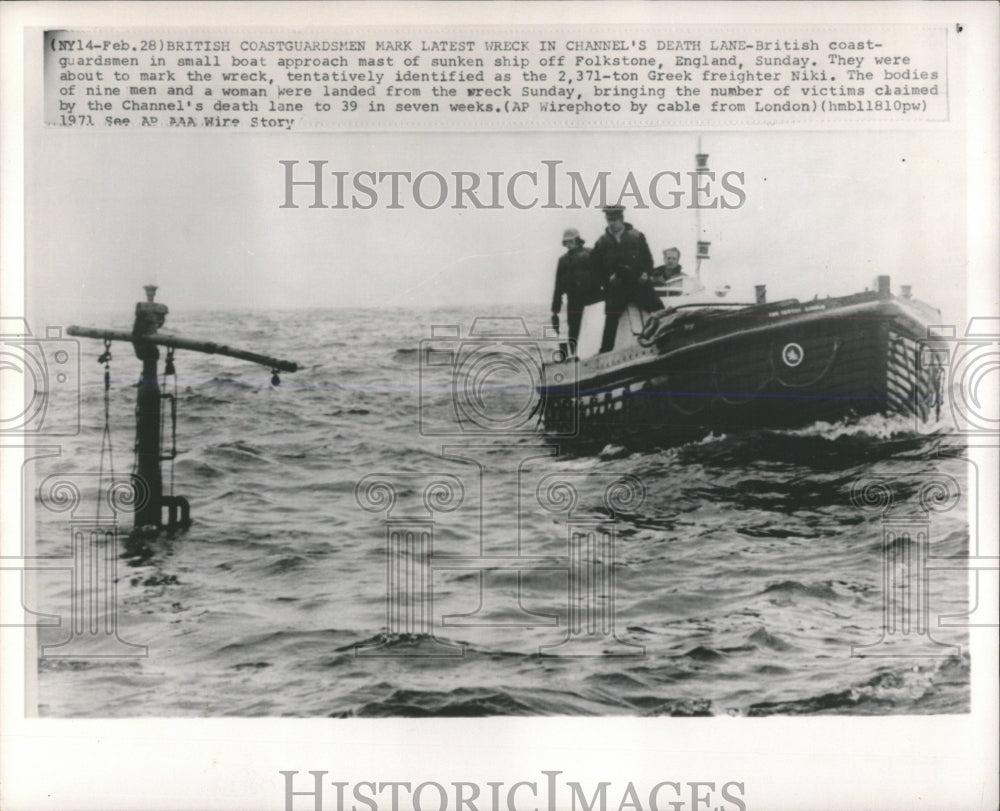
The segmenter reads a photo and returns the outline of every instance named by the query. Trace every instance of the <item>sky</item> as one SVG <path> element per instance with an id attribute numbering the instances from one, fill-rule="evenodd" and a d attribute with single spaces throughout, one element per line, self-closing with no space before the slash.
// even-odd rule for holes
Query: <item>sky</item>
<path id="1" fill-rule="evenodd" d="M 487 172 L 544 171 L 543 161 L 560 160 L 559 171 L 575 171 L 591 183 L 601 171 L 610 172 L 609 188 L 618 188 L 630 171 L 644 184 L 658 172 L 691 170 L 700 135 L 688 132 L 528 133 L 364 133 L 73 132 L 39 128 L 30 142 L 26 174 L 27 290 L 29 314 L 48 323 L 97 324 L 96 317 L 121 312 L 126 327 L 144 284 L 155 282 L 170 309 L 428 306 L 443 305 L 545 307 L 550 296 L 564 228 L 577 227 L 590 246 L 605 227 L 600 209 L 492 209 L 423 208 L 406 198 L 403 209 L 389 210 L 386 184 L 376 209 L 309 209 L 310 192 L 297 192 L 298 209 L 285 208 L 284 161 L 299 161 L 296 172 L 310 173 L 309 160 L 326 160 L 326 171 L 474 172 L 485 180 Z M 744 205 L 731 210 L 629 210 L 627 219 L 645 233 L 658 263 L 665 247 L 678 246 L 686 269 L 692 270 L 698 223 L 712 255 L 702 266 L 707 285 L 731 285 L 730 300 L 752 300 L 753 284 L 767 284 L 769 299 L 849 294 L 871 286 L 876 274 L 890 274 L 894 286 L 912 284 L 915 296 L 941 309 L 945 320 L 964 318 L 966 215 L 964 137 L 953 127 L 912 132 L 706 132 L 700 138 L 712 171 L 743 173 Z"/>

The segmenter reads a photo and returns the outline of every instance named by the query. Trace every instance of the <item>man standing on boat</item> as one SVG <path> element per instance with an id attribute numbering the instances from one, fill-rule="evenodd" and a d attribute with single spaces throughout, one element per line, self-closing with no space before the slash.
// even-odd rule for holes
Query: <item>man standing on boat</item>
<path id="1" fill-rule="evenodd" d="M 613 350 L 619 319 L 632 302 L 646 312 L 655 312 L 663 309 L 663 304 L 653 289 L 650 276 L 653 270 L 652 256 L 644 235 L 624 220 L 624 209 L 620 206 L 605 206 L 604 211 L 608 225 L 605 232 L 597 241 L 591 253 L 591 260 L 599 278 L 603 283 L 605 295 L 605 322 L 600 353 Z"/>
<path id="2" fill-rule="evenodd" d="M 562 244 L 567 250 L 559 259 L 557 267 L 555 285 L 551 307 L 553 328 L 558 332 L 559 328 L 559 316 L 562 306 L 562 298 L 566 297 L 566 311 L 568 331 L 568 356 L 574 356 L 576 352 L 583 311 L 586 306 L 600 300 L 601 296 L 600 284 L 591 268 L 591 252 L 584 247 L 584 242 L 577 229 L 571 228 L 563 233 Z"/>

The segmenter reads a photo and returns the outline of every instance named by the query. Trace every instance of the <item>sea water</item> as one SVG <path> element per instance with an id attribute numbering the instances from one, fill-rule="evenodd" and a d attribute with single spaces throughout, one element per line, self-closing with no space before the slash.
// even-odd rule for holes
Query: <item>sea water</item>
<path id="1" fill-rule="evenodd" d="M 468 310 L 319 310 L 170 314 L 170 331 L 296 360 L 301 369 L 273 387 L 269 370 L 226 357 L 176 353 L 177 458 L 164 464 L 165 490 L 189 499 L 194 523 L 184 531 L 129 539 L 130 515 L 122 512 L 110 559 L 114 561 L 113 622 L 120 640 L 138 648 L 114 647 L 115 656 L 58 656 L 73 618 L 69 570 L 38 571 L 25 599 L 38 624 L 38 712 L 44 716 L 215 716 L 706 715 L 952 713 L 969 711 L 968 637 L 960 618 L 968 604 L 969 509 L 975 507 L 965 450 L 941 428 L 917 428 L 909 418 L 873 417 L 783 431 L 749 431 L 670 446 L 578 448 L 542 434 L 532 413 L 508 431 L 449 423 L 449 398 L 477 396 L 455 385 L 455 369 L 476 313 Z M 128 344 L 114 344 L 109 401 L 111 452 L 101 453 L 105 408 L 100 342 L 81 340 L 81 432 L 58 441 L 60 453 L 28 464 L 36 555 L 69 556 L 72 551 L 70 514 L 49 509 L 35 489 L 51 475 L 80 482 L 78 515 L 91 514 L 113 467 L 115 480 L 127 480 L 133 465 L 135 385 L 140 367 Z M 604 532 L 599 582 L 574 575 L 572 528 Z M 420 560 L 386 543 L 393 520 L 430 530 L 432 543 Z M 913 625 L 885 627 L 894 607 L 919 596 L 918 563 L 927 573 L 927 608 L 910 602 Z M 401 574 L 426 577 L 407 617 L 397 613 Z M 393 503 L 365 501 L 366 484 L 390 482 Z M 530 334 L 540 336 L 546 312 L 491 312 L 524 317 Z M 432 481 L 449 482 L 451 503 L 425 497 Z M 633 489 L 623 502 L 608 498 L 617 481 Z M 918 655 L 885 657 L 914 641 Z M 428 340 L 445 362 L 426 365 Z M 441 325 L 460 327 L 445 338 L 430 336 Z M 493 561 L 491 570 L 476 569 L 477 555 Z M 521 568 L 494 565 L 521 557 Z M 172 447 L 169 419 L 163 442 Z M 918 614 L 932 626 L 922 634 Z"/>

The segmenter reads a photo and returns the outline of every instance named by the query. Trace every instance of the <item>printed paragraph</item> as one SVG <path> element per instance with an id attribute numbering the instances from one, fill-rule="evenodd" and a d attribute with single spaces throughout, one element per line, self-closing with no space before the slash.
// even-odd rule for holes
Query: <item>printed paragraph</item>
<path id="1" fill-rule="evenodd" d="M 266 39 L 237 36 L 225 39 L 183 39 L 165 32 L 48 31 L 45 36 L 45 122 L 51 126 L 93 128 L 192 128 L 233 130 L 496 129 L 605 129 L 647 127 L 947 121 L 946 29 L 906 27 L 832 30 L 789 29 L 787 36 L 748 30 L 746 38 L 732 39 L 732 29 L 647 30 L 630 39 L 600 39 L 590 27 L 553 39 L 548 29 L 529 30 L 519 39 L 482 39 L 447 30 L 419 38 L 388 38 L 363 31 L 340 31 L 321 39 Z"/>

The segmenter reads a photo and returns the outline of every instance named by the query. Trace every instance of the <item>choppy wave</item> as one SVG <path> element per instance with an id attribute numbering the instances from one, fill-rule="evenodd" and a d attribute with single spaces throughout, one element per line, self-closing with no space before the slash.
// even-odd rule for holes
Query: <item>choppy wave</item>
<path id="1" fill-rule="evenodd" d="M 424 413 L 447 404 L 448 388 L 422 368 L 419 349 L 433 324 L 469 323 L 473 313 L 403 313 L 389 321 L 361 311 L 310 312 L 310 343 L 301 343 L 301 314 L 267 313 L 267 328 L 244 314 L 171 315 L 174 329 L 296 359 L 303 369 L 272 389 L 269 372 L 224 359 L 178 352 L 178 458 L 164 466 L 169 488 L 190 500 L 195 521 L 188 530 L 168 536 L 118 541 L 118 625 L 120 639 L 149 648 L 145 658 L 79 661 L 40 658 L 40 712 L 53 716 L 298 715 L 307 716 L 658 715 L 662 716 L 937 713 L 969 711 L 968 635 L 962 627 L 936 627 L 921 656 L 899 659 L 876 656 L 884 634 L 883 554 L 894 566 L 917 557 L 916 535 L 885 536 L 886 520 L 923 522 L 934 554 L 960 561 L 970 548 L 968 462 L 943 426 L 917 427 L 900 418 L 870 417 L 797 429 L 720 433 L 666 447 L 551 448 L 543 436 L 528 431 L 499 440 L 447 424 L 448 412 Z M 433 521 L 433 603 L 416 604 L 408 631 L 388 626 L 386 521 Z M 614 586 L 583 612 L 582 596 L 569 588 L 568 523 L 614 529 Z M 81 433 L 66 440 L 61 457 L 36 460 L 34 475 L 83 475 L 98 471 L 104 395 L 95 381 L 84 380 Z M 134 393 L 131 360 L 116 360 L 111 424 L 116 477 L 127 477 L 132 464 Z M 959 567 L 933 571 L 927 595 L 933 615 L 962 615 L 968 604 L 966 573 Z M 66 515 L 38 507 L 38 553 L 68 554 Z M 66 614 L 71 587 L 64 573 L 40 574 L 38 611 Z M 468 568 L 471 556 L 523 554 L 547 562 L 518 570 Z M 606 499 L 607 485 L 623 476 L 641 482 L 641 498 L 615 510 Z M 369 474 L 397 484 L 386 502 L 364 502 L 356 485 Z M 546 502 L 539 481 L 554 474 L 573 485 L 573 500 Z M 453 505 L 422 496 L 433 480 L 459 483 Z M 955 500 L 929 504 L 927 483 L 946 480 L 959 489 Z M 65 625 L 39 629 L 41 644 L 59 644 L 67 633 Z M 603 633 L 569 633 L 573 616 Z M 613 634 L 601 625 L 610 599 L 614 606 Z M 421 606 L 433 617 L 433 628 L 418 628 Z M 859 481 L 881 483 L 859 498 Z M 84 358 L 80 368 L 100 373 L 99 365 Z"/>

